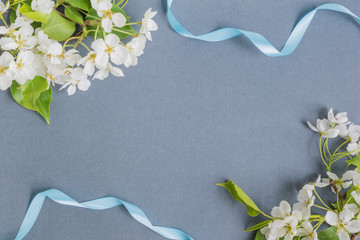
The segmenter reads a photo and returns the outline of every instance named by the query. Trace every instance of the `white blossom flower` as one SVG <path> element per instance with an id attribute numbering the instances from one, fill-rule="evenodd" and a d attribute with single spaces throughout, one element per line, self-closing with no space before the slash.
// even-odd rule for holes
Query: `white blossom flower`
<path id="1" fill-rule="evenodd" d="M 281 220 L 276 220 L 269 224 L 270 226 L 270 234 L 275 237 L 280 238 L 284 237 L 284 240 L 291 240 L 297 233 L 297 226 L 299 221 L 300 220 L 293 216 L 289 216 Z"/>
<path id="2" fill-rule="evenodd" d="M 330 128 L 332 127 L 329 125 L 329 121 L 326 119 L 321 119 L 323 120 L 318 119 L 317 122 L 316 127 L 315 127 L 309 122 L 307 122 L 308 125 L 313 131 L 318 132 L 323 135 L 327 138 L 334 138 L 338 136 L 340 131 L 339 129 Z"/>
<path id="3" fill-rule="evenodd" d="M 91 47 L 95 50 L 96 55 L 95 58 L 95 62 L 96 66 L 102 69 L 103 69 L 107 68 L 109 60 L 118 65 L 124 63 L 125 60 L 127 56 L 125 55 L 126 51 L 125 47 L 120 44 L 120 40 L 118 36 L 114 34 L 109 34 L 105 37 L 105 41 L 104 39 L 98 39 L 92 43 Z"/>
<path id="4" fill-rule="evenodd" d="M 124 77 L 123 71 L 119 68 L 112 66 L 109 62 L 108 65 L 105 69 L 102 69 L 98 70 L 94 76 L 94 80 L 95 79 L 103 80 L 109 76 L 109 72 L 115 76 L 118 77 Z"/>
<path id="5" fill-rule="evenodd" d="M 21 85 L 25 83 L 28 80 L 30 80 L 34 78 L 36 74 L 35 67 L 34 69 L 33 62 L 35 57 L 33 52 L 29 51 L 23 51 L 19 52 L 15 62 L 14 60 L 10 63 L 9 68 L 13 75 L 15 80 Z"/>
<path id="6" fill-rule="evenodd" d="M 125 26 L 126 22 L 126 18 L 125 17 L 122 13 L 112 12 L 112 3 L 108 1 L 102 1 L 97 4 L 97 13 L 99 17 L 102 17 L 102 26 L 105 32 L 109 33 L 112 31 L 113 25 L 114 24 L 115 26 L 120 28 Z"/>
<path id="7" fill-rule="evenodd" d="M 95 66 L 96 52 L 92 51 L 90 51 L 86 56 L 79 60 L 77 64 L 80 66 L 81 65 L 85 66 L 84 67 L 84 72 L 88 75 L 90 76 L 94 74 L 95 70 Z"/>
<path id="8" fill-rule="evenodd" d="M 50 14 L 53 9 L 55 4 L 54 1 L 50 0 L 32 0 L 31 5 L 32 10 L 33 10 L 37 12 L 41 12 L 46 14 Z"/>
<path id="9" fill-rule="evenodd" d="M 344 124 L 339 124 L 340 125 L 336 125 L 334 128 L 339 130 L 339 135 L 341 138 L 348 139 L 353 143 L 358 141 L 360 136 L 360 126 L 358 125 L 352 124 L 348 127 Z"/>
<path id="10" fill-rule="evenodd" d="M 137 65 L 138 61 L 138 57 L 143 54 L 143 51 L 145 47 L 146 42 L 146 38 L 142 35 L 141 36 L 133 38 L 130 42 L 126 44 L 127 49 L 128 47 L 129 55 L 128 53 L 127 58 L 124 63 L 124 64 L 126 67 L 133 66 Z"/>
<path id="11" fill-rule="evenodd" d="M 305 221 L 301 223 L 301 228 L 298 229 L 296 236 L 303 237 L 300 239 L 305 240 L 318 240 L 318 236 L 316 231 L 313 228 L 313 227 L 310 222 L 306 221 Z"/>
<path id="12" fill-rule="evenodd" d="M 140 33 L 145 35 L 148 40 L 152 41 L 151 32 L 152 31 L 156 31 L 158 30 L 158 26 L 154 20 L 152 19 L 157 13 L 157 11 L 154 12 L 153 13 L 151 8 L 146 11 L 146 12 L 143 19 L 142 18 L 142 23 L 140 31 Z"/>
<path id="13" fill-rule="evenodd" d="M 338 236 L 340 240 L 350 240 L 349 233 L 355 233 L 360 232 L 360 221 L 356 220 L 352 220 L 354 217 L 354 213 L 348 209 L 344 209 L 339 215 L 331 211 L 327 211 L 326 216 L 325 214 L 325 219 L 328 224 L 332 226 L 336 226 L 338 229 Z"/>
<path id="14" fill-rule="evenodd" d="M 91 83 L 88 79 L 88 77 L 81 68 L 77 67 L 77 68 L 72 69 L 71 74 L 71 79 L 60 88 L 60 90 L 68 86 L 68 87 L 67 91 L 69 96 L 75 94 L 77 88 L 82 91 L 87 91 L 91 84 Z"/>
<path id="15" fill-rule="evenodd" d="M 13 75 L 9 68 L 10 63 L 12 62 L 14 58 L 13 57 L 9 52 L 3 52 L 1 56 L 0 57 L 0 88 L 1 90 L 5 90 L 9 88 L 11 86 L 13 78 Z"/>
<path id="16" fill-rule="evenodd" d="M 46 72 L 46 76 L 45 78 L 47 79 L 48 83 L 52 83 L 52 85 L 59 84 L 64 85 L 66 82 L 64 75 L 65 77 L 65 71 L 68 69 L 64 69 L 61 65 L 49 64 L 48 63 Z"/>
<path id="17" fill-rule="evenodd" d="M 33 36 L 34 30 L 32 26 L 28 24 L 25 24 L 19 28 L 18 26 L 15 26 L 15 24 L 11 24 L 10 27 L 3 27 L 5 26 L 0 27 L 0 34 L 7 35 L 5 36 L 0 38 L 0 45 L 3 50 L 14 50 L 18 49 L 23 50 L 28 50 L 34 48 L 34 46 L 38 43 L 37 38 Z"/>
<path id="18" fill-rule="evenodd" d="M 329 184 L 331 180 L 334 182 L 337 188 L 337 189 L 339 193 L 342 189 L 343 188 L 345 189 L 350 187 L 352 183 L 352 178 L 353 174 L 352 171 L 347 171 L 343 176 L 342 178 L 339 178 L 335 173 L 327 172 L 327 174 L 329 177 L 329 179 L 323 179 L 324 182 L 329 181 Z M 333 187 L 331 190 L 335 193 L 336 193 Z"/>
<path id="19" fill-rule="evenodd" d="M 298 195 L 297 198 L 299 202 L 295 204 L 294 203 L 293 209 L 301 212 L 305 220 L 309 219 L 311 212 L 311 208 L 313 205 L 315 200 L 315 196 L 313 196 L 313 192 L 314 186 L 312 185 L 307 184 L 300 190 Z"/>
<path id="20" fill-rule="evenodd" d="M 44 61 L 53 64 L 61 64 L 62 62 L 61 58 L 60 57 L 63 52 L 63 48 L 61 44 L 58 42 L 54 41 L 54 42 L 52 41 L 50 45 L 41 51 L 45 52 L 44 53 Z M 46 45 L 41 45 L 44 46 Z"/>
<path id="21" fill-rule="evenodd" d="M 33 36 L 34 30 L 32 26 L 27 24 L 26 24 L 20 28 L 14 35 L 15 36 L 15 40 L 18 46 L 18 49 L 23 50 L 28 50 L 33 49 L 38 42 L 37 38 Z"/>
<path id="22" fill-rule="evenodd" d="M 285 217 L 290 215 L 291 213 L 291 208 L 290 204 L 286 201 L 281 201 L 279 205 L 279 207 L 273 207 L 272 212 L 271 210 L 271 215 L 276 218 L 285 218 Z"/>
<path id="23" fill-rule="evenodd" d="M 348 119 L 347 114 L 346 112 L 338 113 L 335 117 L 334 115 L 332 107 L 328 113 L 328 118 L 330 125 L 335 124 L 346 124 L 348 123 Z"/>
<path id="24" fill-rule="evenodd" d="M 61 58 L 62 63 L 68 65 L 72 67 L 76 64 L 78 63 L 81 58 L 80 54 L 77 54 L 80 52 L 74 49 L 72 49 L 68 51 L 63 51 L 59 56 L 60 60 Z"/>

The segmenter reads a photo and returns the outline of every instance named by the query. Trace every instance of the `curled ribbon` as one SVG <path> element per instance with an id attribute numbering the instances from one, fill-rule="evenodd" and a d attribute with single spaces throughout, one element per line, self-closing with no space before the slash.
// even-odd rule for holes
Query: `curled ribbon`
<path id="1" fill-rule="evenodd" d="M 227 40 L 235 37 L 240 35 L 244 35 L 262 52 L 266 55 L 270 57 L 274 57 L 285 56 L 290 55 L 297 48 L 303 37 L 314 16 L 318 10 L 327 10 L 334 11 L 346 14 L 356 19 L 359 24 L 360 22 L 360 18 L 353 13 L 348 9 L 341 5 L 333 3 L 329 3 L 321 5 L 317 7 L 308 13 L 297 23 L 284 46 L 280 51 L 275 48 L 265 37 L 258 33 L 254 32 L 247 31 L 235 28 L 224 28 L 220 29 L 201 35 L 196 36 L 192 34 L 182 26 L 172 13 L 171 6 L 174 0 L 167 0 L 167 10 L 168 20 L 173 30 L 184 37 L 196 39 L 209 42 L 215 42 Z"/>
<path id="2" fill-rule="evenodd" d="M 64 193 L 55 189 L 51 189 L 40 193 L 35 196 L 31 202 L 15 240 L 20 240 L 24 238 L 29 232 L 33 226 L 39 214 L 44 202 L 47 197 L 56 202 L 60 204 L 65 205 L 89 209 L 96 210 L 102 210 L 111 208 L 123 205 L 133 218 L 139 222 L 152 230 L 162 236 L 168 239 L 179 240 L 195 240 L 185 233 L 177 229 L 173 228 L 154 226 L 152 224 L 141 209 L 134 205 L 119 199 L 112 197 L 107 197 L 89 201 L 80 203 L 74 200 Z"/>

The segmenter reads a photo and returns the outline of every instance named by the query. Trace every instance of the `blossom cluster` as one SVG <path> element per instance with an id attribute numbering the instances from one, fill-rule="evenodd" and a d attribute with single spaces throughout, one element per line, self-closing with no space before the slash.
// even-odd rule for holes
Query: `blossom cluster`
<path id="1" fill-rule="evenodd" d="M 151 36 L 150 32 L 157 30 L 157 24 L 151 19 L 157 14 L 149 9 L 142 20 L 141 25 L 140 33 L 137 35 L 126 44 L 122 43 L 119 37 L 115 34 L 111 33 L 114 27 L 124 27 L 127 23 L 126 17 L 120 12 L 112 12 L 113 5 L 111 0 L 91 0 L 91 7 L 96 10 L 98 17 L 102 19 L 98 29 L 103 27 L 104 37 L 97 39 L 91 44 L 91 49 L 87 48 L 90 52 L 84 57 L 80 56 L 79 52 L 76 48 L 80 42 L 75 46 L 67 45 L 68 41 L 64 44 L 52 39 L 39 27 L 35 29 L 32 24 L 34 21 L 21 14 L 20 8 L 22 5 L 18 4 L 16 11 L 16 20 L 9 25 L 4 20 L 5 26 L 0 26 L 0 33 L 2 36 L 0 40 L 0 46 L 3 52 L 0 58 L 0 89 L 5 90 L 9 88 L 14 80 L 21 85 L 37 76 L 45 77 L 49 83 L 62 85 L 61 89 L 68 87 L 68 94 L 71 95 L 75 93 L 77 88 L 85 92 L 91 85 L 89 78 L 102 80 L 108 77 L 110 73 L 118 77 L 124 76 L 123 71 L 117 66 L 122 65 L 126 67 L 137 65 L 138 57 L 143 54 L 147 39 L 151 41 Z M 32 0 L 31 7 L 34 12 L 40 12 L 46 14 L 50 14 L 54 8 L 55 2 L 51 0 Z M 14 5 L 13 1 L 7 1 L 6 6 L 3 2 L 0 5 L 1 14 L 9 10 L 9 5 Z M 76 37 L 70 40 L 83 40 Z"/>
<path id="2" fill-rule="evenodd" d="M 320 119 L 317 120 L 316 127 L 309 122 L 307 122 L 308 126 L 313 130 L 321 134 L 325 138 L 333 138 L 340 137 L 347 140 L 345 144 L 347 145 L 347 151 L 353 156 L 358 154 L 360 150 L 360 145 L 359 141 L 360 135 L 360 125 L 352 124 L 348 119 L 346 112 L 339 113 L 334 115 L 332 108 L 328 113 L 328 118 Z"/>
<path id="3" fill-rule="evenodd" d="M 290 204 L 286 201 L 282 201 L 279 206 L 272 209 L 271 215 L 275 220 L 265 227 L 260 230 L 266 239 L 273 240 L 284 238 L 284 240 L 296 239 L 311 240 L 322 239 L 318 237 L 317 230 L 324 221 L 331 226 L 336 227 L 337 237 L 341 240 L 350 240 L 350 235 L 360 233 L 360 190 L 360 174 L 358 170 L 348 170 L 341 179 L 335 173 L 327 172 L 328 178 L 322 178 L 319 176 L 316 182 L 307 184 L 300 190 L 297 198 L 299 202 L 295 203 L 292 209 Z M 350 189 L 350 199 L 346 202 L 341 203 L 333 209 L 323 202 L 323 206 L 319 206 L 315 204 L 316 195 L 318 195 L 315 188 L 317 187 L 321 188 L 330 186 L 331 190 L 337 195 L 343 189 Z M 311 208 L 316 208 L 326 210 L 325 216 L 311 215 Z M 313 226 L 311 222 L 317 222 Z M 333 182 L 332 187 L 330 182 Z"/>
<path id="4" fill-rule="evenodd" d="M 360 136 L 360 126 L 350 122 L 346 112 L 339 113 L 335 115 L 332 108 L 329 110 L 327 118 L 317 120 L 316 127 L 307 121 L 308 126 L 314 131 L 320 133 L 319 147 L 321 160 L 326 168 L 326 177 L 319 175 L 316 181 L 305 184 L 299 192 L 297 196 L 298 201 L 292 206 L 286 201 L 281 201 L 279 206 L 274 207 L 269 215 L 262 212 L 245 193 L 239 194 L 242 190 L 232 183 L 218 184 L 228 189 L 233 194 L 236 187 L 235 198 L 254 211 L 249 215 L 254 216 L 260 213 L 269 219 L 247 230 L 258 230 L 256 240 L 264 239 L 273 240 L 289 240 L 293 239 L 300 240 L 355 240 L 360 234 L 360 155 L 357 154 L 360 152 L 359 140 Z M 332 169 L 334 163 L 345 158 L 349 168 L 356 168 L 354 169 L 346 169 L 340 178 Z M 327 201 L 321 197 L 318 191 L 319 188 L 323 188 L 322 192 L 328 190 L 337 198 L 336 202 Z M 329 146 L 329 140 L 334 138 L 343 139 L 333 152 Z M 322 231 L 318 230 L 325 222 L 329 227 Z"/>

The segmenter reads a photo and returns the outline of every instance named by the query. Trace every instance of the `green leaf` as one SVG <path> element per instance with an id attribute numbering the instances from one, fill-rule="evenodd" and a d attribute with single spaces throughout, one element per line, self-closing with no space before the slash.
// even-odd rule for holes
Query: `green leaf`
<path id="1" fill-rule="evenodd" d="M 265 221 L 264 221 L 255 225 L 254 226 L 249 228 L 245 230 L 244 231 L 244 232 L 257 230 L 267 226 L 268 224 L 272 222 L 272 220 L 267 220 Z"/>
<path id="2" fill-rule="evenodd" d="M 319 240 L 339 240 L 337 233 L 337 227 L 331 227 L 318 233 L 318 236 Z"/>
<path id="3" fill-rule="evenodd" d="M 347 190 L 346 195 L 346 201 L 344 201 L 348 204 L 352 203 L 357 204 L 353 197 L 351 195 L 352 191 L 353 192 L 358 190 L 354 187 L 351 187 L 351 188 Z"/>
<path id="4" fill-rule="evenodd" d="M 121 28 L 115 27 L 113 28 L 116 29 L 111 32 L 116 35 L 121 39 L 123 39 L 133 35 L 137 35 L 139 33 L 138 32 L 128 25 L 125 26 Z M 101 18 L 97 15 L 97 11 L 95 9 L 91 8 L 88 14 L 85 19 L 87 20 L 94 21 L 98 20 L 101 21 Z M 130 17 L 126 15 L 126 13 L 119 7 L 115 5 L 111 8 L 113 12 L 118 12 L 123 14 L 127 20 L 127 24 L 129 21 Z M 103 29 L 100 27 L 98 31 L 97 38 L 100 38 L 104 36 Z M 96 30 L 98 26 L 88 26 L 89 31 L 90 30 Z M 95 37 L 95 31 L 91 31 L 90 34 L 91 36 Z M 99 24 L 101 24 L 100 21 Z M 120 31 L 115 31 L 118 30 Z"/>
<path id="5" fill-rule="evenodd" d="M 266 240 L 265 236 L 259 231 L 261 230 L 257 231 L 257 233 L 255 239 L 256 240 Z"/>
<path id="6" fill-rule="evenodd" d="M 49 125 L 50 123 L 50 105 L 52 98 L 52 89 L 48 84 L 47 80 L 37 75 L 33 80 L 28 80 L 24 85 L 20 85 L 14 80 L 10 89 L 13 97 L 17 103 L 24 107 L 37 112 L 42 115 Z"/>
<path id="7" fill-rule="evenodd" d="M 32 20 L 36 22 L 40 22 L 45 23 L 47 22 L 50 16 L 50 14 L 47 14 L 39 12 L 34 12 L 28 4 L 23 4 L 20 9 L 19 12 L 23 15 Z"/>
<path id="8" fill-rule="evenodd" d="M 348 164 L 348 166 L 353 165 L 357 167 L 359 170 L 360 168 L 360 154 L 352 158 L 351 159 L 346 161 Z"/>
<path id="9" fill-rule="evenodd" d="M 44 22 L 41 27 L 46 34 L 52 39 L 59 41 L 64 41 L 70 37 L 72 36 L 75 31 L 75 23 L 72 22 L 68 20 L 63 17 L 58 13 L 56 11 L 52 11 L 48 20 L 45 24 Z"/>
<path id="10" fill-rule="evenodd" d="M 11 10 L 10 15 L 9 19 L 10 17 L 10 23 L 15 23 L 16 17 L 17 19 L 16 11 L 15 10 Z"/>
<path id="11" fill-rule="evenodd" d="M 252 216 L 253 217 L 257 216 L 260 212 L 260 210 L 252 200 L 247 196 L 245 192 L 230 180 L 226 183 L 220 183 L 216 185 L 226 188 L 232 196 L 234 198 L 245 205 L 248 211 L 248 215 Z"/>
<path id="12" fill-rule="evenodd" d="M 65 0 L 65 2 L 70 4 L 74 7 L 87 11 L 89 11 L 91 7 L 91 5 L 90 0 Z"/>
<path id="13" fill-rule="evenodd" d="M 35 29 L 40 28 L 42 23 L 40 22 L 34 22 L 30 24 L 32 25 L 31 26 Z"/>
<path id="14" fill-rule="evenodd" d="M 52 89 L 49 85 L 49 89 L 44 92 L 41 93 L 39 98 L 35 101 L 37 108 L 38 106 L 38 111 L 44 118 L 49 125 L 50 123 L 50 106 L 52 99 Z"/>
<path id="15" fill-rule="evenodd" d="M 67 17 L 72 20 L 80 24 L 83 24 L 84 22 L 82 15 L 73 7 L 71 6 L 66 6 L 64 12 Z"/>

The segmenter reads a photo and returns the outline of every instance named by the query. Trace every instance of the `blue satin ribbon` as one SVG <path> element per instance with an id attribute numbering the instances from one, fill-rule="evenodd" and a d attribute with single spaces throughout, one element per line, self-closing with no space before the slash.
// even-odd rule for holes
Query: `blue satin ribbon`
<path id="1" fill-rule="evenodd" d="M 89 201 L 80 203 L 71 198 L 64 193 L 55 189 L 51 189 L 40 193 L 36 195 L 30 204 L 25 216 L 23 222 L 17 235 L 15 240 L 20 240 L 24 238 L 29 232 L 33 226 L 39 214 L 44 202 L 47 197 L 56 202 L 60 204 L 65 205 L 89 209 L 98 210 L 102 210 L 111 208 L 123 205 L 133 218 L 139 222 L 152 230 L 162 236 L 168 239 L 179 240 L 195 240 L 185 233 L 177 229 L 173 228 L 154 226 L 152 224 L 141 209 L 134 205 L 119 199 L 112 197 L 107 197 Z"/>
<path id="2" fill-rule="evenodd" d="M 314 9 L 305 15 L 296 25 L 290 35 L 287 41 L 281 51 L 277 50 L 265 37 L 258 33 L 254 32 L 247 31 L 235 28 L 224 28 L 213 31 L 202 35 L 196 36 L 192 34 L 182 26 L 172 13 L 171 6 L 174 0 L 167 0 L 167 8 L 168 20 L 172 28 L 179 34 L 185 37 L 190 38 L 196 39 L 209 42 L 215 42 L 227 40 L 235 37 L 240 35 L 244 35 L 262 52 L 266 55 L 270 57 L 274 57 L 285 56 L 291 54 L 297 48 L 303 37 L 314 16 L 318 10 L 327 10 L 334 11 L 346 14 L 356 19 L 359 24 L 360 22 L 360 18 L 353 13 L 348 9 L 341 5 L 333 3 L 324 4 Z"/>

